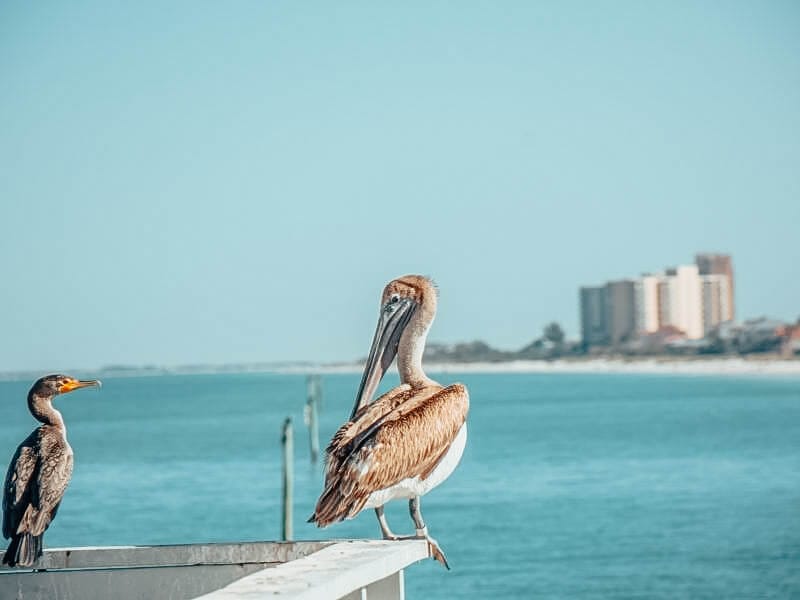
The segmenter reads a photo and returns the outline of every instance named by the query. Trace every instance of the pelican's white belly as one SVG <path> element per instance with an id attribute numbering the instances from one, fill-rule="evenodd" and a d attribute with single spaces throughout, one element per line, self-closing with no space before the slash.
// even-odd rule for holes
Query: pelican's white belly
<path id="1" fill-rule="evenodd" d="M 466 422 L 461 428 L 444 457 L 434 469 L 427 479 L 423 480 L 419 477 L 407 478 L 388 488 L 374 492 L 369 497 L 364 508 L 376 508 L 393 499 L 408 499 L 418 496 L 422 496 L 441 483 L 450 476 L 458 464 L 465 448 L 467 437 L 467 427 Z"/>

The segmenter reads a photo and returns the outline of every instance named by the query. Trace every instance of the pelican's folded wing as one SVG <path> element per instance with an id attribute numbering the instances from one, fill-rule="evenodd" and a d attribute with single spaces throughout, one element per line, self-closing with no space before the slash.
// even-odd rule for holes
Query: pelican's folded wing
<path id="1" fill-rule="evenodd" d="M 469 406 L 469 398 L 465 385 L 455 384 L 431 394 L 425 390 L 417 397 L 409 398 L 355 437 L 349 445 L 347 454 L 329 476 L 325 491 L 318 502 L 314 518 L 321 526 L 355 515 L 361 510 L 372 492 L 388 488 L 405 479 L 429 474 L 444 455 L 465 422 Z"/>

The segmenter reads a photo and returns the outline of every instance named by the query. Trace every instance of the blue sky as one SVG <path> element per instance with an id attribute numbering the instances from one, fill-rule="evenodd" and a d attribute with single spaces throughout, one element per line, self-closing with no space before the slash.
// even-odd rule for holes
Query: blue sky
<path id="1" fill-rule="evenodd" d="M 518 348 L 536 337 L 545 323 L 556 319 L 575 337 L 578 330 L 577 287 L 685 262 L 700 250 L 732 252 L 736 271 L 738 317 L 769 315 L 792 320 L 800 314 L 800 243 L 800 5 L 793 2 L 465 3 L 91 2 L 5 2 L 0 5 L 0 270 L 0 370 L 93 367 L 114 363 L 170 365 L 203 362 L 352 359 L 367 354 L 383 283 L 406 272 L 430 273 L 441 287 L 440 311 L 430 338 L 444 342 L 482 338 L 499 347 Z"/>

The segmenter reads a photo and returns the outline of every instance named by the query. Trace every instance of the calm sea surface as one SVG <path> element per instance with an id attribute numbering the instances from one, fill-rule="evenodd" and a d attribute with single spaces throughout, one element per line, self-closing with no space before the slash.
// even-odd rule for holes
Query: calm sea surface
<path id="1" fill-rule="evenodd" d="M 453 571 L 447 572 L 432 560 L 412 567 L 406 577 L 408 598 L 800 598 L 800 379 L 764 378 L 541 374 L 465 375 L 442 374 L 440 382 L 463 381 L 472 394 L 468 444 L 461 465 L 450 479 L 423 499 L 423 511 L 431 531 L 448 555 Z M 373 511 L 321 531 L 305 523 L 323 483 L 321 466 L 311 468 L 302 413 L 306 384 L 303 376 L 259 374 L 107 378 L 101 391 L 85 390 L 58 399 L 76 456 L 74 476 L 56 520 L 46 534 L 45 546 L 117 545 L 278 539 L 280 530 L 280 424 L 286 415 L 294 417 L 296 442 L 295 537 L 299 539 L 379 537 Z M 31 382 L 0 382 L 0 459 L 5 463 L 35 424 L 23 401 Z M 349 413 L 359 375 L 323 376 L 324 402 L 320 427 L 323 446 Z M 397 503 L 387 514 L 395 532 L 413 532 L 405 503 Z"/>

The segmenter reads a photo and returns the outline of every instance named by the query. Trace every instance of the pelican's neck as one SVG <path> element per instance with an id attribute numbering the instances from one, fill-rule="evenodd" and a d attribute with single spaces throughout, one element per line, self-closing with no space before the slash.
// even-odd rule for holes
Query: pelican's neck
<path id="1" fill-rule="evenodd" d="M 55 427 L 64 431 L 66 430 L 64 421 L 60 412 L 52 406 L 53 395 L 40 395 L 31 393 L 28 398 L 28 404 L 31 414 L 39 421 L 47 425 Z"/>
<path id="2" fill-rule="evenodd" d="M 424 387 L 434 382 L 424 372 L 422 366 L 422 359 L 431 322 L 423 323 L 418 312 L 412 319 L 402 336 L 398 345 L 397 364 L 401 382 L 408 384 L 413 388 Z"/>

